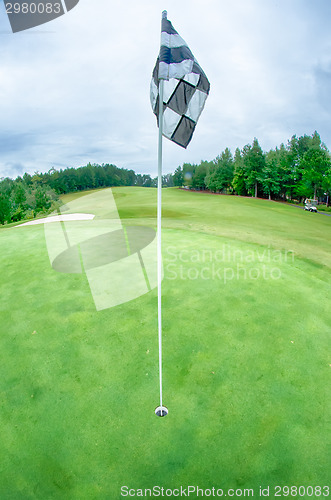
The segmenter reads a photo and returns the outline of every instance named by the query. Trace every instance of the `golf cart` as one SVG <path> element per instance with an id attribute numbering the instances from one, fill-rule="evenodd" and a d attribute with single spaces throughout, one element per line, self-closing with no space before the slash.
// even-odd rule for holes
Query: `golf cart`
<path id="1" fill-rule="evenodd" d="M 306 199 L 305 202 L 304 210 L 317 213 L 317 210 L 318 200 L 308 199 Z"/>

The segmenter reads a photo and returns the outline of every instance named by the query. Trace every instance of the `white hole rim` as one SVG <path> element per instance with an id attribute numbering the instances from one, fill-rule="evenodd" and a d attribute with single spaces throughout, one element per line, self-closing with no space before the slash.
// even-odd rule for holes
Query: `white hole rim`
<path id="1" fill-rule="evenodd" d="M 163 405 L 162 406 L 158 406 L 155 410 L 155 414 L 159 417 L 164 417 L 168 415 L 168 408 Z M 161 413 L 162 410 L 162 415 Z"/>

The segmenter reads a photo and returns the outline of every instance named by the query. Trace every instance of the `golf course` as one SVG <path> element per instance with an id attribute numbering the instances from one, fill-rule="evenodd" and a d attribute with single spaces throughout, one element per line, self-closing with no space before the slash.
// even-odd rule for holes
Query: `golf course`
<path id="1" fill-rule="evenodd" d="M 331 216 L 315 214 L 288 204 L 253 198 L 210 194 L 169 187 L 162 192 L 162 228 L 163 266 L 162 297 L 163 319 L 163 401 L 169 412 L 164 419 L 153 413 L 159 402 L 157 311 L 157 288 L 151 284 L 150 291 L 113 307 L 97 310 L 86 273 L 57 272 L 51 265 L 45 237 L 45 224 L 0 228 L 1 343 L 0 414 L 1 435 L 0 462 L 0 500 L 62 499 L 69 500 L 109 500 L 139 496 L 156 486 L 164 489 L 163 497 L 171 497 L 170 491 L 198 487 L 206 492 L 223 490 L 223 496 L 261 497 L 261 490 L 269 488 L 269 497 L 326 498 L 329 489 L 331 455 L 328 440 L 330 434 Z M 157 192 L 155 188 L 119 187 L 111 189 L 122 226 L 156 229 Z M 101 190 L 62 195 L 62 204 L 79 203 L 83 213 L 94 213 L 90 194 L 97 196 Z M 96 218 L 110 219 L 114 216 L 100 201 Z M 189 498 L 201 498 L 196 490 Z"/>

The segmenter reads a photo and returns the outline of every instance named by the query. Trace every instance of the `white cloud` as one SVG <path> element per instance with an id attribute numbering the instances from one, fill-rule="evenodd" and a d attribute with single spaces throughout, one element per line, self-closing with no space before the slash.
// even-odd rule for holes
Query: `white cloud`
<path id="1" fill-rule="evenodd" d="M 0 72 L 0 176 L 20 174 L 22 166 L 31 172 L 35 170 L 45 171 L 52 167 L 78 166 L 89 162 L 109 162 L 141 172 L 156 174 L 157 152 L 157 134 L 156 121 L 149 104 L 149 84 L 160 41 L 160 20 L 164 2 L 143 0 L 111 3 L 107 0 L 92 2 L 81 0 L 73 10 L 58 19 L 38 28 L 15 34 L 10 33 L 4 8 L 0 8 L 0 56 L 2 62 Z M 168 17 L 189 45 L 211 82 L 211 92 L 191 143 L 186 151 L 165 140 L 164 153 L 164 171 L 169 172 L 185 161 L 198 163 L 202 159 L 212 159 L 228 146 L 232 149 L 243 146 L 257 136 L 264 150 L 273 147 L 295 134 L 312 133 L 317 128 L 327 146 L 331 147 L 331 133 L 329 129 L 330 106 L 328 100 L 331 77 L 331 62 L 330 57 L 331 38 L 328 22 L 331 8 L 326 0 L 318 0 L 313 4 L 307 0 L 249 0 L 220 1 L 168 0 Z"/>

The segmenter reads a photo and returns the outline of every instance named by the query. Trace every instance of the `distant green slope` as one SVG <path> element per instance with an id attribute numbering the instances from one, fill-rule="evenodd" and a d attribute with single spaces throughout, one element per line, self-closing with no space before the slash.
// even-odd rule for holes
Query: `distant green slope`
<path id="1" fill-rule="evenodd" d="M 163 228 L 184 228 L 205 233 L 223 236 L 233 239 L 265 245 L 276 249 L 292 251 L 301 257 L 331 268 L 331 218 L 323 214 L 313 214 L 294 206 L 267 200 L 242 197 L 218 195 L 180 190 L 176 188 L 168 188 L 163 190 L 163 212 Z M 121 219 L 135 219 L 134 224 L 156 224 L 156 189 L 134 187 L 112 188 Z"/>

